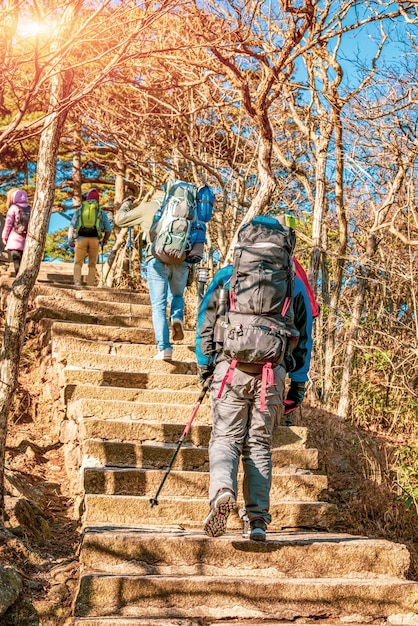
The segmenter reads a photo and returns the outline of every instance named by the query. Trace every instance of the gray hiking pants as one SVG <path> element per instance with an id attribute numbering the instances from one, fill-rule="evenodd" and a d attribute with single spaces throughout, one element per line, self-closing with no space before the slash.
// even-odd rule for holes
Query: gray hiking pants
<path id="1" fill-rule="evenodd" d="M 265 411 L 260 412 L 260 398 L 262 387 L 262 375 L 250 375 L 238 369 L 234 370 L 232 385 L 225 384 L 221 398 L 217 398 L 221 385 L 229 364 L 224 361 L 216 364 L 212 387 L 212 432 L 209 447 L 210 477 L 209 497 L 212 502 L 220 488 L 230 488 L 237 496 L 238 490 L 237 475 L 241 457 L 244 475 L 243 482 L 243 493 L 246 511 L 249 519 L 262 518 L 267 524 L 271 522 L 269 511 L 271 482 L 272 478 L 272 462 L 271 447 L 273 430 L 280 422 L 283 410 L 283 397 L 286 371 L 282 365 L 273 369 L 274 383 L 266 386 Z"/>

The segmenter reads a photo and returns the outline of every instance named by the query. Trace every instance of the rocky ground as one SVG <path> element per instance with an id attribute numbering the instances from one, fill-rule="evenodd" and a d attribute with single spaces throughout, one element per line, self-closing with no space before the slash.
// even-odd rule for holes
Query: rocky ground
<path id="1" fill-rule="evenodd" d="M 40 367 L 32 367 L 41 357 L 33 339 L 27 343 L 23 357 L 19 385 L 10 417 L 6 453 L 6 531 L 0 536 L 0 563 L 14 566 L 23 581 L 23 590 L 18 601 L 1 617 L 3 626 L 47 626 L 67 624 L 78 575 L 77 549 L 79 538 L 79 523 L 73 519 L 71 494 L 65 491 L 67 483 L 54 413 L 55 404 L 52 392 L 53 386 L 47 375 L 39 377 Z"/>

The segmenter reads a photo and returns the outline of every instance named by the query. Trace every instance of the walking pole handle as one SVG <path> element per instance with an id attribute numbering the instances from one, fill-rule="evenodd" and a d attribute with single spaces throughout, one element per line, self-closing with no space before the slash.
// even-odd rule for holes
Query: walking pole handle
<path id="1" fill-rule="evenodd" d="M 182 434 L 179 440 L 175 451 L 167 467 L 166 471 L 154 498 L 150 498 L 151 509 L 158 504 L 158 497 L 168 476 L 179 451 L 182 444 L 190 429 L 198 411 L 203 400 L 212 383 L 212 377 L 209 377 L 205 382 L 197 401 L 194 407 L 190 418 L 184 429 Z"/>

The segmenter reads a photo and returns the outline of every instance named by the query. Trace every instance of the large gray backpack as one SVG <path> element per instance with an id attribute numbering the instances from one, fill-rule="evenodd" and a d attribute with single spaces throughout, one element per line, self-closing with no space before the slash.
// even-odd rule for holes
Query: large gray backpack
<path id="1" fill-rule="evenodd" d="M 293 264 L 292 257 L 296 239 L 294 230 L 280 224 L 277 219 L 260 216 L 247 223 L 240 229 L 233 259 L 233 272 L 229 287 L 229 310 L 224 338 L 223 353 L 230 362 L 235 361 L 236 366 L 247 371 L 258 372 L 268 362 L 273 368 L 283 360 L 293 320 Z"/>
<path id="2" fill-rule="evenodd" d="M 161 261 L 168 264 L 180 264 L 184 261 L 191 246 L 191 233 L 192 225 L 196 218 L 196 188 L 193 184 L 177 180 L 169 185 L 161 204 L 155 215 L 150 231 L 151 249 L 152 254 Z"/>
<path id="3" fill-rule="evenodd" d="M 274 382 L 273 369 L 282 362 L 287 348 L 292 340 L 290 331 L 294 329 L 293 322 L 293 263 L 292 258 L 296 239 L 294 230 L 280 224 L 276 219 L 260 216 L 245 224 L 239 231 L 233 258 L 233 271 L 229 285 L 229 310 L 221 323 L 224 329 L 223 338 L 223 354 L 230 363 L 229 367 L 224 377 L 217 398 L 221 398 L 225 384 L 232 385 L 234 371 L 236 367 L 249 373 L 262 375 L 260 402 L 260 410 L 265 411 L 267 387 Z"/>

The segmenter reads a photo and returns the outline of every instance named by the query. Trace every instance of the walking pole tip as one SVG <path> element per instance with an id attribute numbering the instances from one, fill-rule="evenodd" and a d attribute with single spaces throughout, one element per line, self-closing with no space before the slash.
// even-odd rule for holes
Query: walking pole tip
<path id="1" fill-rule="evenodd" d="M 158 505 L 158 500 L 156 498 L 152 498 L 150 499 L 151 509 L 155 506 Z"/>

